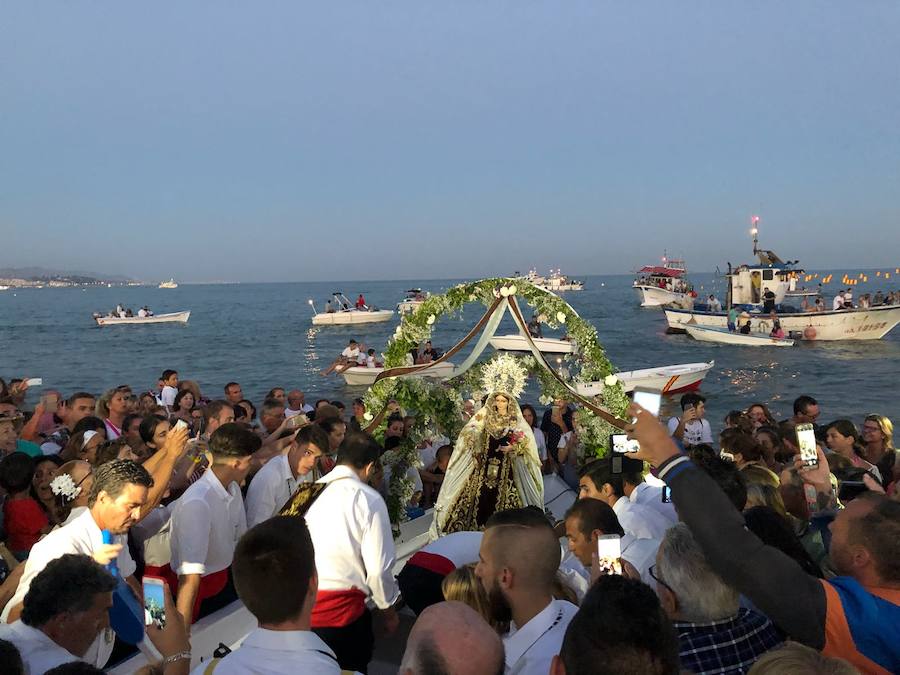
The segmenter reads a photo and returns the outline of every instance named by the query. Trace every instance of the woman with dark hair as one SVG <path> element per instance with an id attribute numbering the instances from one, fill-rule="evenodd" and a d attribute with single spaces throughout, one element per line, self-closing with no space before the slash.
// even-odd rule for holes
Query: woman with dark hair
<path id="1" fill-rule="evenodd" d="M 755 506 L 743 512 L 746 527 L 761 540 L 763 544 L 775 547 L 793 559 L 809 574 L 819 578 L 824 578 L 822 571 L 804 547 L 788 521 L 771 508 L 766 506 Z"/>
<path id="2" fill-rule="evenodd" d="M 768 408 L 764 403 L 758 402 L 753 402 L 747 409 L 746 415 L 751 419 L 755 429 L 765 426 L 774 427 L 776 422 Z"/>
<path id="3" fill-rule="evenodd" d="M 876 466 L 862 457 L 866 450 L 861 437 L 854 423 L 847 419 L 840 419 L 832 422 L 826 428 L 826 445 L 832 452 L 849 460 L 852 465 L 863 469 L 871 473 L 879 483 L 882 482 L 882 474 Z"/>
<path id="4" fill-rule="evenodd" d="M 767 426 L 760 426 L 754 431 L 754 436 L 761 450 L 766 466 L 773 471 L 779 471 L 783 466 L 782 462 L 778 458 L 784 451 L 783 443 L 779 432 L 775 427 Z"/>
<path id="5" fill-rule="evenodd" d="M 149 452 L 147 456 L 151 456 L 162 447 L 165 442 L 168 433 L 171 427 L 169 420 L 162 416 L 151 415 L 144 418 L 140 425 L 139 432 L 142 440 L 146 446 Z"/>
<path id="6" fill-rule="evenodd" d="M 61 522 L 64 517 L 58 506 L 50 485 L 63 461 L 56 455 L 47 455 L 34 459 L 34 472 L 31 484 L 31 496 L 39 504 L 46 514 L 51 525 Z"/>
<path id="7" fill-rule="evenodd" d="M 549 459 L 547 450 L 545 433 L 540 428 L 540 419 L 532 405 L 528 404 L 522 404 L 521 411 L 525 422 L 530 425 L 534 434 L 539 456 L 542 463 L 542 473 L 549 474 L 551 470 L 549 463 Z"/>
<path id="8" fill-rule="evenodd" d="M 724 418 L 725 429 L 736 429 L 746 434 L 751 434 L 753 430 L 753 424 L 747 414 L 740 410 L 731 410 Z"/>
<path id="9" fill-rule="evenodd" d="M 175 397 L 173 405 L 173 411 L 171 417 L 172 421 L 182 420 L 192 428 L 193 418 L 191 412 L 195 405 L 196 400 L 192 391 L 185 389 L 178 392 Z"/>
<path id="10" fill-rule="evenodd" d="M 73 433 L 65 448 L 60 454 L 61 460 L 68 461 L 79 459 L 84 461 L 93 462 L 96 451 L 100 444 L 107 439 L 105 425 L 100 429 L 89 428 Z"/>

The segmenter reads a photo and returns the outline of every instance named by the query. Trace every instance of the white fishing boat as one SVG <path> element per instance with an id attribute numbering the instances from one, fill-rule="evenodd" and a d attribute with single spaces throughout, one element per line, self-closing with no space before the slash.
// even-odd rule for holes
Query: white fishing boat
<path id="1" fill-rule="evenodd" d="M 530 349 L 526 338 L 519 334 L 510 334 L 491 337 L 489 343 L 498 350 L 528 352 Z M 532 340 L 541 352 L 550 353 L 573 353 L 577 350 L 575 343 L 569 340 L 545 338 L 532 338 Z"/>
<path id="2" fill-rule="evenodd" d="M 715 365 L 715 361 L 681 364 L 628 371 L 619 372 L 615 374 L 622 382 L 626 392 L 631 391 L 636 387 L 653 389 L 669 395 L 698 389 L 706 376 Z M 576 385 L 577 392 L 585 396 L 595 396 L 601 394 L 605 386 L 603 381 L 583 382 Z"/>
<path id="3" fill-rule="evenodd" d="M 118 325 L 147 324 L 172 323 L 187 323 L 191 314 L 190 310 L 181 312 L 169 313 L 142 317 L 138 316 L 127 317 L 105 316 L 94 315 L 94 319 L 99 326 Z"/>
<path id="4" fill-rule="evenodd" d="M 893 305 L 860 309 L 813 312 L 781 313 L 777 316 L 786 335 L 794 339 L 828 341 L 881 339 L 900 322 L 900 306 Z M 688 325 L 727 329 L 727 314 L 666 308 L 665 313 L 670 332 L 686 332 Z M 751 332 L 767 335 L 773 326 L 769 315 L 751 312 Z"/>
<path id="5" fill-rule="evenodd" d="M 178 285 L 172 277 L 169 281 L 164 281 L 159 284 L 158 288 L 163 289 L 173 289 L 178 288 Z"/>
<path id="6" fill-rule="evenodd" d="M 414 312 L 417 309 L 430 297 L 430 293 L 424 292 L 420 289 L 410 289 L 406 291 L 407 297 L 398 304 L 397 307 L 398 312 L 402 315 Z"/>
<path id="7" fill-rule="evenodd" d="M 349 325 L 384 322 L 392 319 L 394 315 L 394 310 L 380 310 L 374 307 L 356 308 L 342 292 L 335 292 L 327 303 L 325 312 L 317 312 L 313 300 L 308 301 L 313 310 L 312 325 Z"/>
<path id="8" fill-rule="evenodd" d="M 384 371 L 384 368 L 375 368 L 360 366 L 355 366 L 345 370 L 340 373 L 344 379 L 346 384 L 350 386 L 370 386 L 374 383 L 377 376 Z M 415 373 L 409 377 L 424 377 L 440 379 L 447 379 L 452 376 L 455 365 L 450 362 L 442 362 L 422 371 Z"/>
<path id="9" fill-rule="evenodd" d="M 794 345 L 794 340 L 786 338 L 775 338 L 763 333 L 752 333 L 747 334 L 730 331 L 726 328 L 704 327 L 687 325 L 685 328 L 688 334 L 693 338 L 700 341 L 744 346 L 761 347 L 790 347 Z"/>
<path id="10" fill-rule="evenodd" d="M 541 275 L 533 268 L 523 277 L 517 272 L 513 273 L 515 277 L 524 279 L 541 289 L 550 292 L 580 291 L 584 289 L 584 282 L 578 280 L 570 279 L 566 276 L 562 274 L 560 269 L 550 270 L 550 275 L 546 277 Z"/>
<path id="11" fill-rule="evenodd" d="M 645 266 L 637 271 L 638 277 L 634 280 L 633 285 L 638 294 L 642 307 L 656 307 L 672 303 L 682 303 L 694 297 L 692 285 L 685 279 L 687 271 L 683 260 L 669 259 L 665 254 L 662 259 L 662 265 Z"/>

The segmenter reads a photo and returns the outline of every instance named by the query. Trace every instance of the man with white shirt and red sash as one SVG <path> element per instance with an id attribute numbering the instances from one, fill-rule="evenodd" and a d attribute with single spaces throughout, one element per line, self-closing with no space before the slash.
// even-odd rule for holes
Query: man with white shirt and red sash
<path id="1" fill-rule="evenodd" d="M 229 585 L 229 571 L 236 544 L 247 528 L 243 501 L 240 486 L 251 469 L 253 453 L 261 447 L 261 440 L 254 433 L 235 423 L 221 425 L 210 437 L 209 451 L 212 456 L 212 464 L 202 477 L 190 486 L 172 507 L 171 523 L 171 572 L 177 575 L 176 605 L 187 627 L 200 616 L 200 607 L 202 602 L 220 595 Z M 166 575 L 168 583 L 173 583 L 172 575 Z M 216 607 L 209 607 L 204 611 L 211 611 Z"/>
<path id="2" fill-rule="evenodd" d="M 399 597 L 399 590 L 392 571 L 395 559 L 395 549 L 386 505 L 378 491 L 368 485 L 366 481 L 382 449 L 371 436 L 362 432 L 353 432 L 345 437 L 338 450 L 337 464 L 333 470 L 317 481 L 323 488 L 306 512 L 305 517 L 315 549 L 315 562 L 319 577 L 316 601 L 312 614 L 312 630 L 333 650 L 342 669 L 366 673 L 373 651 L 372 615 L 367 605 L 376 606 L 388 634 L 396 630 L 399 620 L 393 606 Z"/>

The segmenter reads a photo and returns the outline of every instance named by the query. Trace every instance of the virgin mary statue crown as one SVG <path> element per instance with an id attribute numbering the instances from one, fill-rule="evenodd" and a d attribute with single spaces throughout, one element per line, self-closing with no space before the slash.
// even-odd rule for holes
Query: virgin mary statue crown
<path id="1" fill-rule="evenodd" d="M 482 371 L 481 382 L 483 390 L 488 393 L 502 392 L 518 399 L 524 389 L 527 377 L 527 372 L 523 365 L 514 357 L 508 354 L 501 354 L 486 364 Z"/>

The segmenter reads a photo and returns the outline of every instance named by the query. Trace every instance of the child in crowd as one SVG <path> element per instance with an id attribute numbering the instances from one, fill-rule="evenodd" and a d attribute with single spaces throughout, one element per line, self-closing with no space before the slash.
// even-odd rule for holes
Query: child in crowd
<path id="1" fill-rule="evenodd" d="M 31 497 L 30 490 L 34 472 L 34 461 L 24 453 L 16 452 L 7 456 L 0 464 L 0 485 L 8 494 L 3 506 L 4 525 L 7 536 L 7 547 L 19 561 L 27 559 L 32 546 L 51 529 L 48 517 L 37 501 Z"/>

